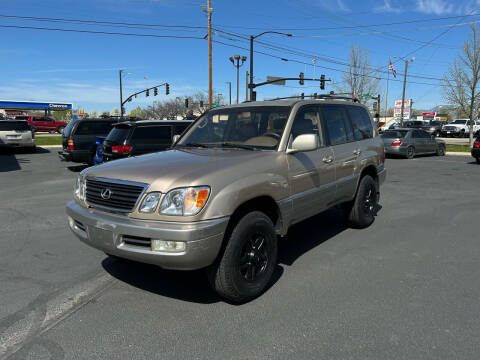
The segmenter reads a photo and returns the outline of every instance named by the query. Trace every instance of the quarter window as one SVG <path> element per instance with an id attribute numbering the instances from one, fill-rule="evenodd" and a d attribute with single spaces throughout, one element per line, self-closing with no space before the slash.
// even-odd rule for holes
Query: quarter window
<path id="1" fill-rule="evenodd" d="M 355 140 L 359 140 L 368 139 L 373 137 L 373 128 L 370 117 L 367 112 L 363 107 L 357 106 L 347 106 L 350 117 L 352 124 L 354 136 Z"/>

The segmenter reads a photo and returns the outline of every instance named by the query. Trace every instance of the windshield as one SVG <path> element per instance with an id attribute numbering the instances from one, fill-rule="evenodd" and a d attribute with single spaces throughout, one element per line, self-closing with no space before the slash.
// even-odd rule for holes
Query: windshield
<path id="1" fill-rule="evenodd" d="M 403 138 L 409 132 L 406 130 L 387 130 L 382 135 L 381 134 L 382 138 Z"/>
<path id="2" fill-rule="evenodd" d="M 467 120 L 456 120 L 452 123 L 455 124 L 466 124 Z"/>
<path id="3" fill-rule="evenodd" d="M 176 146 L 183 147 L 224 147 L 275 150 L 278 146 L 291 109 L 290 107 L 282 106 L 268 107 L 264 106 L 246 107 L 237 108 L 230 108 L 210 110 L 208 113 L 203 115 L 192 127 Z"/>
<path id="4" fill-rule="evenodd" d="M 130 131 L 131 127 L 119 126 L 115 126 L 110 132 L 106 138 L 106 141 L 110 141 L 114 143 L 121 144 L 126 140 Z"/>

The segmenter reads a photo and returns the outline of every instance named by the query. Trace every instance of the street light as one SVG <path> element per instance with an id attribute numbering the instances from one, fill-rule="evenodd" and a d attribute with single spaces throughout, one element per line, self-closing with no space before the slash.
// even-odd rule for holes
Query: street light
<path id="1" fill-rule="evenodd" d="M 250 89 L 250 100 L 252 100 L 253 94 L 253 77 L 254 79 L 253 72 L 253 43 L 254 39 L 268 33 L 277 34 L 289 37 L 293 37 L 293 35 L 292 34 L 274 31 L 266 31 L 255 35 L 251 35 L 250 38 L 250 81 L 249 85 Z"/>
<path id="2" fill-rule="evenodd" d="M 228 83 L 229 91 L 229 103 L 231 106 L 231 82 L 226 82 L 227 85 Z"/>
<path id="3" fill-rule="evenodd" d="M 235 68 L 236 66 L 237 72 L 237 93 L 236 102 L 238 105 L 239 101 L 239 68 L 243 65 L 247 58 L 246 56 L 241 56 L 237 54 L 234 54 L 236 55 L 230 57 L 229 59 L 232 63 Z M 236 60 L 236 65 L 235 63 Z M 241 64 L 240 62 L 241 60 Z"/>
<path id="4" fill-rule="evenodd" d="M 413 62 L 415 60 L 415 56 L 410 59 L 405 59 L 404 57 L 398 56 L 394 56 L 395 59 L 401 59 L 405 61 L 404 79 L 403 84 L 402 100 L 401 107 L 400 127 L 403 127 L 404 107 L 405 96 L 406 82 L 407 75 L 408 65 L 409 62 Z"/>

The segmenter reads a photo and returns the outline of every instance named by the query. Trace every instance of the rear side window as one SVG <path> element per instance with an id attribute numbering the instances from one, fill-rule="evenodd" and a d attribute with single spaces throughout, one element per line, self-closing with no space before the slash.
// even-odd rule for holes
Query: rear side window
<path id="1" fill-rule="evenodd" d="M 93 135 L 104 136 L 108 134 L 112 128 L 112 126 L 110 122 L 98 121 L 86 121 L 79 124 L 75 133 L 77 135 Z"/>
<path id="2" fill-rule="evenodd" d="M 409 132 L 406 130 L 387 130 L 382 134 L 382 138 L 403 138 Z"/>
<path id="3" fill-rule="evenodd" d="M 15 131 L 13 130 L 21 131 L 25 131 L 30 130 L 30 128 L 27 122 L 23 121 L 0 121 L 0 131 Z"/>
<path id="4" fill-rule="evenodd" d="M 167 126 L 152 126 L 136 127 L 131 138 L 132 142 L 155 143 L 171 143 L 171 126 Z"/>
<path id="5" fill-rule="evenodd" d="M 359 140 L 368 139 L 373 137 L 373 127 L 371 122 L 370 117 L 367 112 L 363 107 L 355 106 L 347 106 L 353 129 L 354 136 L 355 140 Z"/>
<path id="6" fill-rule="evenodd" d="M 328 136 L 330 141 L 330 145 L 337 145 L 342 144 L 348 142 L 347 129 L 344 119 L 342 108 L 338 106 L 323 106 L 322 109 L 323 110 L 324 122 Z"/>
<path id="7" fill-rule="evenodd" d="M 73 120 L 69 122 L 64 129 L 63 134 L 64 137 L 69 137 L 72 129 L 76 121 Z"/>
<path id="8" fill-rule="evenodd" d="M 114 142 L 118 144 L 120 144 L 124 142 L 127 138 L 129 133 L 131 129 L 130 127 L 113 127 L 113 129 L 111 130 L 106 138 L 106 140 Z"/>
<path id="9" fill-rule="evenodd" d="M 179 135 L 183 133 L 189 125 L 190 124 L 183 124 L 179 125 L 175 125 L 174 128 L 174 135 Z"/>

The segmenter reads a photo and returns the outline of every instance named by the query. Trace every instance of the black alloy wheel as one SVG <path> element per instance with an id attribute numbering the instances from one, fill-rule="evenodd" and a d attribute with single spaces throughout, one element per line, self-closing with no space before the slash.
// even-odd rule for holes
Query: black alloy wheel
<path id="1" fill-rule="evenodd" d="M 444 145 L 439 145 L 437 148 L 437 155 L 440 156 L 444 156 L 446 151 Z"/>
<path id="2" fill-rule="evenodd" d="M 407 149 L 406 157 L 409 159 L 410 159 L 414 158 L 415 154 L 415 150 L 413 146 L 409 146 Z"/>
<path id="3" fill-rule="evenodd" d="M 254 281 L 265 272 L 269 261 L 267 249 L 265 245 L 265 236 L 260 233 L 254 233 L 243 247 L 240 258 L 238 268 L 243 278 L 247 281 Z"/>

